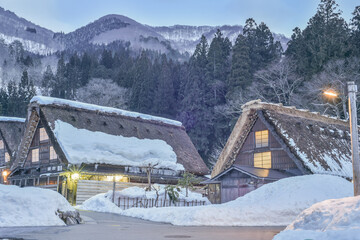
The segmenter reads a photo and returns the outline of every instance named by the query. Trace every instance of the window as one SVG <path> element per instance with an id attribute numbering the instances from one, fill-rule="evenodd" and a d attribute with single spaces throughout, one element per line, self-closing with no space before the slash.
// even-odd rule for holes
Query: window
<path id="1" fill-rule="evenodd" d="M 53 147 L 54 146 L 50 146 L 50 160 L 56 160 L 57 159 L 57 155 Z"/>
<path id="2" fill-rule="evenodd" d="M 255 153 L 254 156 L 254 167 L 265 168 L 271 168 L 271 152 L 263 152 L 261 153 Z"/>
<path id="3" fill-rule="evenodd" d="M 40 141 L 45 141 L 49 139 L 48 135 L 47 134 L 45 129 L 43 128 L 41 128 L 39 129 L 40 133 Z"/>
<path id="4" fill-rule="evenodd" d="M 0 140 L 0 149 L 4 149 L 4 144 L 3 140 Z"/>
<path id="5" fill-rule="evenodd" d="M 5 162 L 10 162 L 10 156 L 8 152 L 5 152 Z"/>
<path id="6" fill-rule="evenodd" d="M 263 130 L 265 131 L 259 131 L 255 132 L 255 138 L 256 148 L 267 147 L 269 143 L 269 137 L 268 130 Z"/>
<path id="7" fill-rule="evenodd" d="M 39 149 L 33 149 L 32 152 L 32 160 L 33 164 L 34 162 L 38 162 L 39 160 Z"/>

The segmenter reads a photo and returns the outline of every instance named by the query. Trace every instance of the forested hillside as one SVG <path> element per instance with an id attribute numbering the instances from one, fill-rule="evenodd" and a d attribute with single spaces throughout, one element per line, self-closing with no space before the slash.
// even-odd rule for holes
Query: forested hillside
<path id="1" fill-rule="evenodd" d="M 287 49 L 283 51 L 280 42 L 275 41 L 272 33 L 265 23 L 258 23 L 251 18 L 246 21 L 242 33 L 237 38 L 234 44 L 218 30 L 210 43 L 204 35 L 189 60 L 178 62 L 178 56 L 161 54 L 158 52 L 147 50 L 136 52 L 130 49 L 128 44 L 121 42 L 114 42 L 107 45 L 89 45 L 78 50 L 67 50 L 46 56 L 36 55 L 25 51 L 21 43 L 16 41 L 9 45 L 0 42 L 0 52 L 2 88 L 0 92 L 1 115 L 18 116 L 25 116 L 27 103 L 35 93 L 120 108 L 176 119 L 182 121 L 199 152 L 210 166 L 215 161 L 230 133 L 234 124 L 241 112 L 241 105 L 247 101 L 257 99 L 314 110 L 346 119 L 346 104 L 345 89 L 346 81 L 352 80 L 360 84 L 360 6 L 355 8 L 352 20 L 346 21 L 342 18 L 340 10 L 334 0 L 321 0 L 317 12 L 309 21 L 305 29 L 295 28 Z M 321 92 L 329 87 L 342 93 L 337 99 L 333 100 L 323 98 Z"/>

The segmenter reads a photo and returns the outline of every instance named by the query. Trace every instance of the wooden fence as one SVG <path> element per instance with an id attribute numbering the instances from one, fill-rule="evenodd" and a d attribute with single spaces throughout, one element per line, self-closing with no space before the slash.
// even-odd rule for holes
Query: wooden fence
<path id="1" fill-rule="evenodd" d="M 200 206 L 207 205 L 205 201 L 192 200 L 194 201 L 179 200 L 175 203 L 168 199 L 158 199 L 156 202 L 156 199 L 137 198 L 119 197 L 120 198 L 115 198 L 115 199 L 114 203 L 120 208 L 124 210 L 131 208 L 142 208 L 163 207 L 185 207 Z"/>

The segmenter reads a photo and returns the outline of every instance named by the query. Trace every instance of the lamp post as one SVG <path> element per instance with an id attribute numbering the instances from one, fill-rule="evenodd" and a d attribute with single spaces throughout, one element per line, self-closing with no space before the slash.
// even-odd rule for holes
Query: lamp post
<path id="1" fill-rule="evenodd" d="M 359 149 L 358 131 L 357 120 L 357 112 L 356 101 L 357 85 L 352 81 L 347 82 L 348 91 L 349 113 L 350 126 L 351 144 L 352 161 L 353 167 L 353 176 L 354 192 L 354 196 L 360 195 L 360 172 Z M 334 90 L 329 90 L 324 92 L 324 94 L 330 97 L 338 97 L 338 95 Z"/>
<path id="2" fill-rule="evenodd" d="M 358 135 L 357 116 L 356 97 L 357 89 L 357 85 L 353 82 L 348 82 L 347 84 L 348 88 L 349 108 L 350 125 L 351 141 L 352 158 L 353 168 L 353 174 L 354 192 L 354 196 L 356 196 L 360 195 L 360 174 L 359 153 L 359 144 Z"/>

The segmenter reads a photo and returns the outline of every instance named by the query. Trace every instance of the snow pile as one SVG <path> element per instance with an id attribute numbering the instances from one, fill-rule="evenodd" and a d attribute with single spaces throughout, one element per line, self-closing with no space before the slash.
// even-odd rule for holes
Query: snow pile
<path id="1" fill-rule="evenodd" d="M 81 205 L 77 207 L 78 209 L 94 211 L 101 212 L 109 212 L 121 214 L 124 212 L 112 202 L 113 192 L 109 191 L 104 194 L 99 194 L 87 200 Z M 156 199 L 157 195 L 155 190 L 149 191 L 145 191 L 145 189 L 137 187 L 132 187 L 119 191 L 115 191 L 115 204 L 119 198 L 130 198 L 137 199 L 135 198 L 144 199 Z M 180 188 L 179 197 L 180 200 L 184 200 L 188 202 L 195 201 L 205 201 L 205 204 L 210 204 L 207 198 L 202 196 L 201 194 L 190 191 L 188 193 L 188 197 L 186 197 L 185 189 Z M 153 187 L 158 189 L 158 202 L 165 199 L 165 185 L 153 185 Z M 167 201 L 169 198 L 167 195 L 166 197 Z M 179 204 L 183 204 L 182 202 Z"/>
<path id="2" fill-rule="evenodd" d="M 0 122 L 20 122 L 24 123 L 26 119 L 25 118 L 11 117 L 0 117 Z"/>
<path id="3" fill-rule="evenodd" d="M 290 239 L 294 240 L 313 239 L 334 239 L 341 240 L 360 239 L 360 196 L 347 198 L 327 200 L 316 204 L 305 210 L 282 232 L 273 238 L 276 240 L 285 240 Z"/>
<path id="4" fill-rule="evenodd" d="M 168 222 L 177 225 L 202 225 L 225 226 L 283 226 L 288 224 L 295 219 L 298 214 L 302 211 L 315 203 L 328 199 L 340 198 L 347 197 L 352 195 L 352 184 L 346 180 L 340 177 L 325 175 L 307 175 L 282 179 L 276 182 L 267 184 L 233 201 L 223 204 L 189 208 L 172 208 L 150 209 L 130 209 L 122 213 L 125 215 L 160 222 Z"/>
<path id="5" fill-rule="evenodd" d="M 68 211 L 75 211 L 75 210 L 62 195 L 54 191 L 45 189 L 31 187 L 23 188 L 19 188 L 18 186 L 0 185 L 0 227 L 25 226 L 43 226 L 66 225 L 57 215 L 57 209 L 63 212 Z"/>
<path id="6" fill-rule="evenodd" d="M 177 157 L 171 146 L 166 143 L 165 141 L 156 139 L 139 139 L 135 137 L 127 137 L 112 135 L 101 132 L 95 132 L 84 129 L 78 129 L 68 123 L 57 120 L 53 131 L 59 143 L 69 162 L 72 164 L 91 163 L 89 164 L 98 163 L 138 167 L 145 167 L 149 164 L 157 164 L 156 168 L 170 169 L 176 171 L 180 171 L 184 170 L 183 165 L 176 163 Z"/>
<path id="7" fill-rule="evenodd" d="M 224 204 L 193 207 L 180 207 L 150 208 L 146 209 L 140 208 L 133 208 L 126 210 L 120 214 L 158 222 L 167 222 L 175 225 L 198 226 L 202 225 L 213 226 L 283 226 L 288 224 L 295 219 L 298 214 L 302 211 L 315 203 L 328 199 L 340 198 L 347 197 L 352 195 L 352 184 L 349 182 L 339 177 L 326 175 L 307 175 L 282 179 L 276 182 L 267 184 L 233 201 Z M 138 194 L 135 190 L 129 190 L 134 196 Z M 86 210 L 93 210 L 87 207 Z M 88 203 L 84 202 L 85 207 Z"/>
<path id="8" fill-rule="evenodd" d="M 75 108 L 101 112 L 105 113 L 109 113 L 116 114 L 123 116 L 135 118 L 139 118 L 145 120 L 154 121 L 168 124 L 178 126 L 182 126 L 181 122 L 165 118 L 134 112 L 124 110 L 115 108 L 101 106 L 74 101 L 56 98 L 41 96 L 36 96 L 31 99 L 30 103 L 37 103 L 41 105 L 48 105 L 67 106 Z"/>

